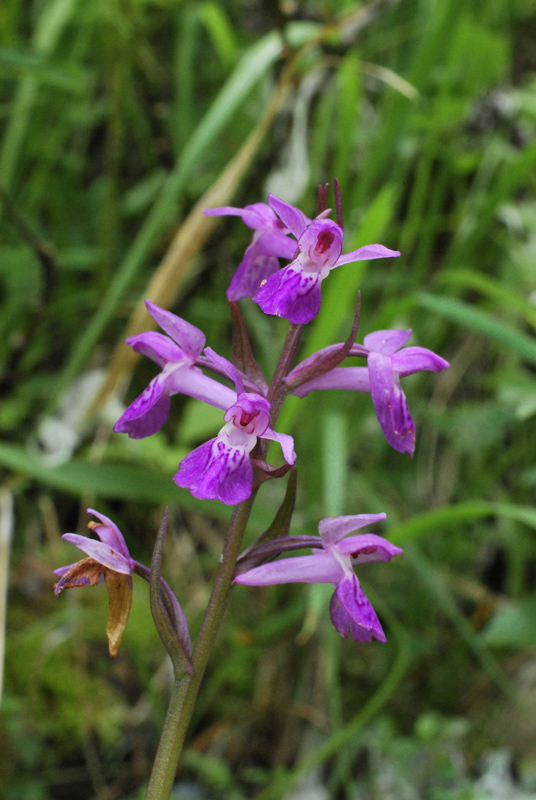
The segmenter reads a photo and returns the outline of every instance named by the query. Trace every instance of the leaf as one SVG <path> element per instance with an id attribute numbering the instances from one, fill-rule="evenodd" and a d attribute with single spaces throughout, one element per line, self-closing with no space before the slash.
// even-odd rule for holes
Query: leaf
<path id="1" fill-rule="evenodd" d="M 482 634 L 482 638 L 487 645 L 497 647 L 528 648 L 532 649 L 536 647 L 536 597 L 531 597 L 520 602 L 502 605 L 491 619 Z"/>
<path id="2" fill-rule="evenodd" d="M 416 299 L 417 304 L 432 312 L 440 315 L 455 322 L 464 327 L 470 328 L 485 337 L 490 338 L 516 352 L 526 361 L 536 364 L 536 340 L 517 330 L 507 323 L 497 320 L 487 313 L 454 298 L 423 294 L 417 294 Z"/>

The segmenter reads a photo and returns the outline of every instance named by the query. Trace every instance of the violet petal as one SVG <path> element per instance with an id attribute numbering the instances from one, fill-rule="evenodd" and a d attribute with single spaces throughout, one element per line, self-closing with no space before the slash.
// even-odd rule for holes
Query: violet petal
<path id="1" fill-rule="evenodd" d="M 73 544 L 100 564 L 116 572 L 124 574 L 131 574 L 132 571 L 129 559 L 105 543 L 76 534 L 71 534 L 67 533 L 61 537 Z"/>
<path id="2" fill-rule="evenodd" d="M 115 424 L 113 429 L 117 433 L 128 433 L 130 438 L 139 439 L 152 435 L 161 429 L 167 420 L 171 403 L 168 395 L 165 391 L 165 381 L 161 375 L 155 377 L 141 395 L 131 404 Z"/>
<path id="3" fill-rule="evenodd" d="M 166 310 L 159 307 L 147 299 L 145 303 L 148 311 L 158 324 L 182 349 L 186 354 L 194 358 L 198 357 L 201 353 L 205 344 L 205 337 L 202 331 L 181 318 Z"/>
<path id="4" fill-rule="evenodd" d="M 343 574 L 343 570 L 340 564 L 330 554 L 319 552 L 315 555 L 297 556 L 266 564 L 256 567 L 236 577 L 235 582 L 240 584 L 261 586 L 299 582 L 310 583 L 334 583 L 340 580 Z"/>
<path id="5" fill-rule="evenodd" d="M 370 350 L 386 355 L 391 355 L 405 344 L 409 340 L 412 331 L 409 329 L 407 330 L 380 330 L 367 335 L 364 339 L 364 346 Z"/>
<path id="6" fill-rule="evenodd" d="M 344 264 L 367 260 L 389 257 L 396 257 L 400 256 L 400 252 L 398 251 L 391 250 L 379 244 L 374 244 L 372 245 L 368 245 L 348 253 L 341 256 L 333 266 L 337 267 Z"/>
<path id="7" fill-rule="evenodd" d="M 336 544 L 348 534 L 362 528 L 373 524 L 386 518 L 386 513 L 374 514 L 352 515 L 326 518 L 320 520 L 318 527 L 323 546 L 327 548 Z"/>
<path id="8" fill-rule="evenodd" d="M 265 313 L 282 317 L 295 324 L 305 324 L 313 320 L 320 309 L 321 301 L 321 277 L 319 272 L 306 272 L 302 270 L 297 261 L 275 273 L 266 281 L 253 299 Z"/>

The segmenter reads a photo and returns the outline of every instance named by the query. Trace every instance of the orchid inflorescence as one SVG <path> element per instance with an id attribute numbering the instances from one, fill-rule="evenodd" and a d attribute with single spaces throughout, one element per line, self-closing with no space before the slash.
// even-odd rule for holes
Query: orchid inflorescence
<path id="1" fill-rule="evenodd" d="M 330 605 L 330 618 L 337 632 L 361 642 L 386 641 L 383 629 L 355 574 L 354 567 L 373 561 L 388 561 L 403 551 L 379 535 L 358 531 L 386 518 L 384 513 L 323 518 L 318 525 L 319 536 L 289 535 L 296 483 L 294 442 L 290 435 L 274 430 L 285 397 L 291 394 L 302 398 L 317 390 L 335 389 L 368 392 L 385 439 L 396 451 L 413 455 L 415 447 L 415 428 L 401 384 L 402 377 L 424 370 L 439 372 L 449 366 L 445 360 L 424 347 L 406 346 L 412 330 L 381 330 L 365 335 L 362 345 L 355 342 L 359 317 L 359 297 L 353 327 L 347 342 L 329 345 L 296 365 L 292 365 L 302 326 L 313 321 L 321 307 L 321 285 L 333 269 L 356 261 L 397 257 L 401 254 L 375 243 L 344 254 L 340 196 L 335 182 L 338 222 L 329 219 L 330 211 L 322 207 L 328 187 L 319 189 L 319 214 L 312 221 L 297 208 L 270 194 L 268 202 L 237 208 L 228 206 L 205 210 L 206 215 L 238 215 L 255 233 L 226 293 L 233 313 L 233 363 L 206 346 L 203 332 L 186 321 L 146 300 L 147 310 L 164 333 L 149 331 L 126 339 L 133 350 L 152 359 L 162 370 L 115 423 L 114 430 L 137 440 L 158 432 L 167 422 L 173 394 L 184 394 L 221 409 L 224 416 L 219 434 L 190 452 L 181 462 L 172 480 L 197 498 L 216 500 L 235 507 L 216 576 L 211 601 L 192 657 L 187 622 L 175 596 L 158 572 L 166 526 L 159 532 L 151 569 L 131 559 L 123 536 L 111 520 L 91 510 L 100 521 L 89 525 L 100 541 L 73 534 L 63 536 L 89 556 L 80 562 L 56 571 L 60 578 L 55 590 L 105 582 L 110 595 L 108 633 L 111 656 L 115 655 L 130 609 L 133 572 L 151 582 L 151 607 L 162 639 L 171 655 L 171 639 L 180 654 L 178 671 L 190 675 L 205 668 L 207 655 L 196 665 L 196 652 L 201 637 L 214 637 L 218 624 L 210 625 L 211 614 L 221 618 L 231 583 L 253 586 L 300 582 L 332 584 L 335 588 Z M 288 319 L 290 326 L 273 378 L 268 385 L 252 353 L 246 327 L 236 301 L 249 297 L 267 314 Z M 290 471 L 286 495 L 271 527 L 240 555 L 240 546 L 254 498 L 262 482 L 282 477 Z M 277 468 L 265 461 L 270 440 L 279 443 L 285 463 Z M 312 554 L 276 560 L 281 554 L 306 547 Z M 362 366 L 342 366 L 347 357 L 364 359 Z"/>

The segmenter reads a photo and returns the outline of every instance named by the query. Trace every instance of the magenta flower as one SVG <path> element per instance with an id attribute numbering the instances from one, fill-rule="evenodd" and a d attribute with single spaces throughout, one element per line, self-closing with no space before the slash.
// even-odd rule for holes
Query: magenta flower
<path id="1" fill-rule="evenodd" d="M 251 496 L 253 481 L 253 468 L 250 455 L 259 438 L 274 440 L 281 445 L 284 457 L 288 464 L 294 464 L 296 458 L 292 436 L 275 432 L 269 427 L 270 415 L 270 403 L 258 393 L 246 393 L 240 376 L 233 365 L 207 347 L 205 352 L 213 363 L 235 383 L 236 393 L 224 416 L 225 424 L 217 436 L 199 447 L 183 459 L 173 480 L 182 488 L 188 488 L 194 497 L 206 499 L 216 499 L 228 505 L 238 504 Z"/>
<path id="2" fill-rule="evenodd" d="M 415 446 L 415 428 L 404 393 L 400 384 L 400 378 L 419 371 L 428 370 L 438 372 L 450 366 L 448 362 L 428 349 L 420 347 L 409 347 L 399 350 L 410 338 L 411 330 L 381 330 L 365 336 L 363 346 L 355 345 L 350 349 L 350 355 L 366 356 L 368 367 L 338 367 L 305 383 L 293 391 L 297 396 L 304 397 L 312 391 L 318 389 L 347 389 L 370 392 L 378 420 L 385 436 L 390 445 L 399 452 L 407 452 L 413 455 Z M 289 376 L 290 380 L 303 366 L 299 365 Z"/>
<path id="3" fill-rule="evenodd" d="M 149 357 L 161 367 L 162 372 L 152 380 L 146 389 L 127 409 L 114 426 L 114 431 L 128 434 L 132 438 L 138 439 L 150 436 L 162 428 L 169 414 L 171 394 L 182 393 L 224 409 L 233 401 L 234 393 L 231 389 L 205 375 L 196 365 L 205 344 L 205 336 L 201 331 L 186 321 L 146 300 L 146 305 L 149 312 L 168 336 L 151 331 L 131 337 L 125 341 L 137 352 Z"/>
<path id="4" fill-rule="evenodd" d="M 267 278 L 279 269 L 279 258 L 291 259 L 296 251 L 296 242 L 288 237 L 289 231 L 267 204 L 257 203 L 242 209 L 228 206 L 204 210 L 206 215 L 240 215 L 244 223 L 255 231 L 252 241 L 246 251 L 245 256 L 234 275 L 226 294 L 229 301 L 237 301 L 246 297 L 253 297 Z"/>
<path id="5" fill-rule="evenodd" d="M 237 576 L 234 582 L 246 585 L 261 586 L 296 582 L 317 583 L 331 583 L 336 587 L 330 603 L 330 618 L 337 631 L 347 639 L 350 633 L 356 641 L 369 642 L 374 638 L 385 643 L 386 638 L 375 612 L 365 595 L 353 570 L 354 566 L 375 561 L 387 561 L 403 551 L 379 535 L 365 533 L 347 537 L 347 534 L 386 518 L 386 514 L 329 517 L 320 521 L 318 545 L 311 555 L 288 558 L 256 567 Z M 277 539 L 272 544 L 277 545 Z"/>
<path id="6" fill-rule="evenodd" d="M 296 324 L 305 324 L 314 319 L 320 309 L 321 297 L 321 284 L 331 270 L 341 265 L 352 262 L 400 255 L 399 251 L 393 251 L 381 245 L 369 245 L 341 256 L 342 249 L 343 231 L 334 221 L 320 217 L 310 223 L 300 210 L 286 203 L 273 195 L 269 195 L 269 203 L 287 228 L 298 240 L 298 251 L 293 261 L 281 270 L 275 272 L 262 282 L 259 290 L 253 298 L 265 313 L 283 317 Z"/>

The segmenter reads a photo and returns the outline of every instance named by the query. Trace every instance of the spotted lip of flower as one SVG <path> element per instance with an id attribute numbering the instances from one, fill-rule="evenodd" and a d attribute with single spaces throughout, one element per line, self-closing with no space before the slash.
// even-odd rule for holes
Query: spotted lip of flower
<path id="1" fill-rule="evenodd" d="M 256 567 L 237 576 L 234 582 L 246 585 L 261 586 L 296 582 L 317 583 L 331 583 L 336 587 L 330 603 L 330 618 L 337 631 L 347 639 L 350 633 L 356 641 L 369 642 L 374 638 L 382 642 L 386 641 L 381 625 L 370 603 L 365 595 L 353 570 L 354 566 L 375 561 L 387 561 L 403 551 L 380 536 L 368 533 L 351 536 L 347 534 L 384 519 L 385 514 L 334 517 L 321 520 L 319 526 L 318 548 L 310 555 L 289 558 Z"/>
<path id="2" fill-rule="evenodd" d="M 291 259 L 296 251 L 296 242 L 288 237 L 289 231 L 267 204 L 257 203 L 241 209 L 229 206 L 204 210 L 205 214 L 213 216 L 220 215 L 240 215 L 244 223 L 255 231 L 252 242 L 248 247 L 242 261 L 234 275 L 226 294 L 229 301 L 236 301 L 246 297 L 253 297 L 267 278 L 279 269 L 279 258 Z"/>
<path id="3" fill-rule="evenodd" d="M 161 367 L 162 372 L 153 379 L 145 390 L 126 410 L 114 426 L 114 431 L 124 433 L 135 439 L 147 437 L 159 431 L 165 423 L 169 415 L 171 394 L 181 393 L 197 398 L 223 409 L 227 408 L 234 394 L 229 388 L 207 376 L 195 365 L 204 347 L 205 337 L 201 331 L 186 321 L 146 300 L 147 310 L 168 336 L 151 331 L 128 338 L 127 342 L 136 352 L 149 357 Z"/>
<path id="4" fill-rule="evenodd" d="M 341 256 L 343 232 L 339 225 L 328 219 L 317 219 L 310 223 L 300 210 L 286 203 L 273 195 L 269 195 L 269 203 L 279 216 L 286 227 L 298 240 L 298 253 L 290 264 L 266 278 L 253 298 L 265 313 L 283 317 L 295 324 L 306 324 L 315 318 L 320 308 L 321 300 L 321 284 L 331 270 L 341 265 L 363 260 L 399 256 L 400 252 L 391 250 L 381 245 L 369 245 Z"/>
<path id="5" fill-rule="evenodd" d="M 233 365 L 207 347 L 205 352 L 228 376 L 235 383 L 236 393 L 233 404 L 226 410 L 224 418 L 226 423 L 217 436 L 194 450 L 181 463 L 174 479 L 178 486 L 189 489 L 194 497 L 205 499 L 215 499 L 229 505 L 240 503 L 251 496 L 253 481 L 253 467 L 249 456 L 259 437 L 277 441 L 281 444 L 285 460 L 290 464 L 294 464 L 295 456 L 292 437 L 277 433 L 268 427 L 270 418 L 270 403 L 257 393 L 246 393 L 237 370 Z"/>
<path id="6" fill-rule="evenodd" d="M 411 336 L 411 330 L 380 330 L 365 336 L 363 345 L 354 345 L 350 351 L 350 355 L 367 357 L 367 367 L 338 367 L 299 386 L 293 393 L 302 398 L 314 390 L 327 389 L 339 389 L 370 392 L 377 417 L 383 432 L 390 445 L 399 452 L 407 452 L 413 456 L 415 445 L 415 428 L 405 395 L 400 384 L 400 378 L 421 371 L 440 371 L 449 367 L 449 362 L 428 349 L 416 346 L 401 349 Z M 306 365 L 307 360 L 292 372 L 296 373 Z"/>
<path id="7" fill-rule="evenodd" d="M 87 526 L 98 535 L 100 542 L 80 535 L 67 533 L 62 538 L 72 543 L 89 556 L 76 563 L 57 569 L 54 573 L 61 578 L 55 588 L 55 594 L 59 595 L 64 589 L 95 585 L 106 582 L 109 598 L 107 629 L 110 656 L 115 657 L 129 616 L 132 600 L 132 574 L 135 562 L 131 559 L 124 538 L 115 524 L 109 518 L 91 509 L 87 510 L 101 521 L 91 522 Z"/>

